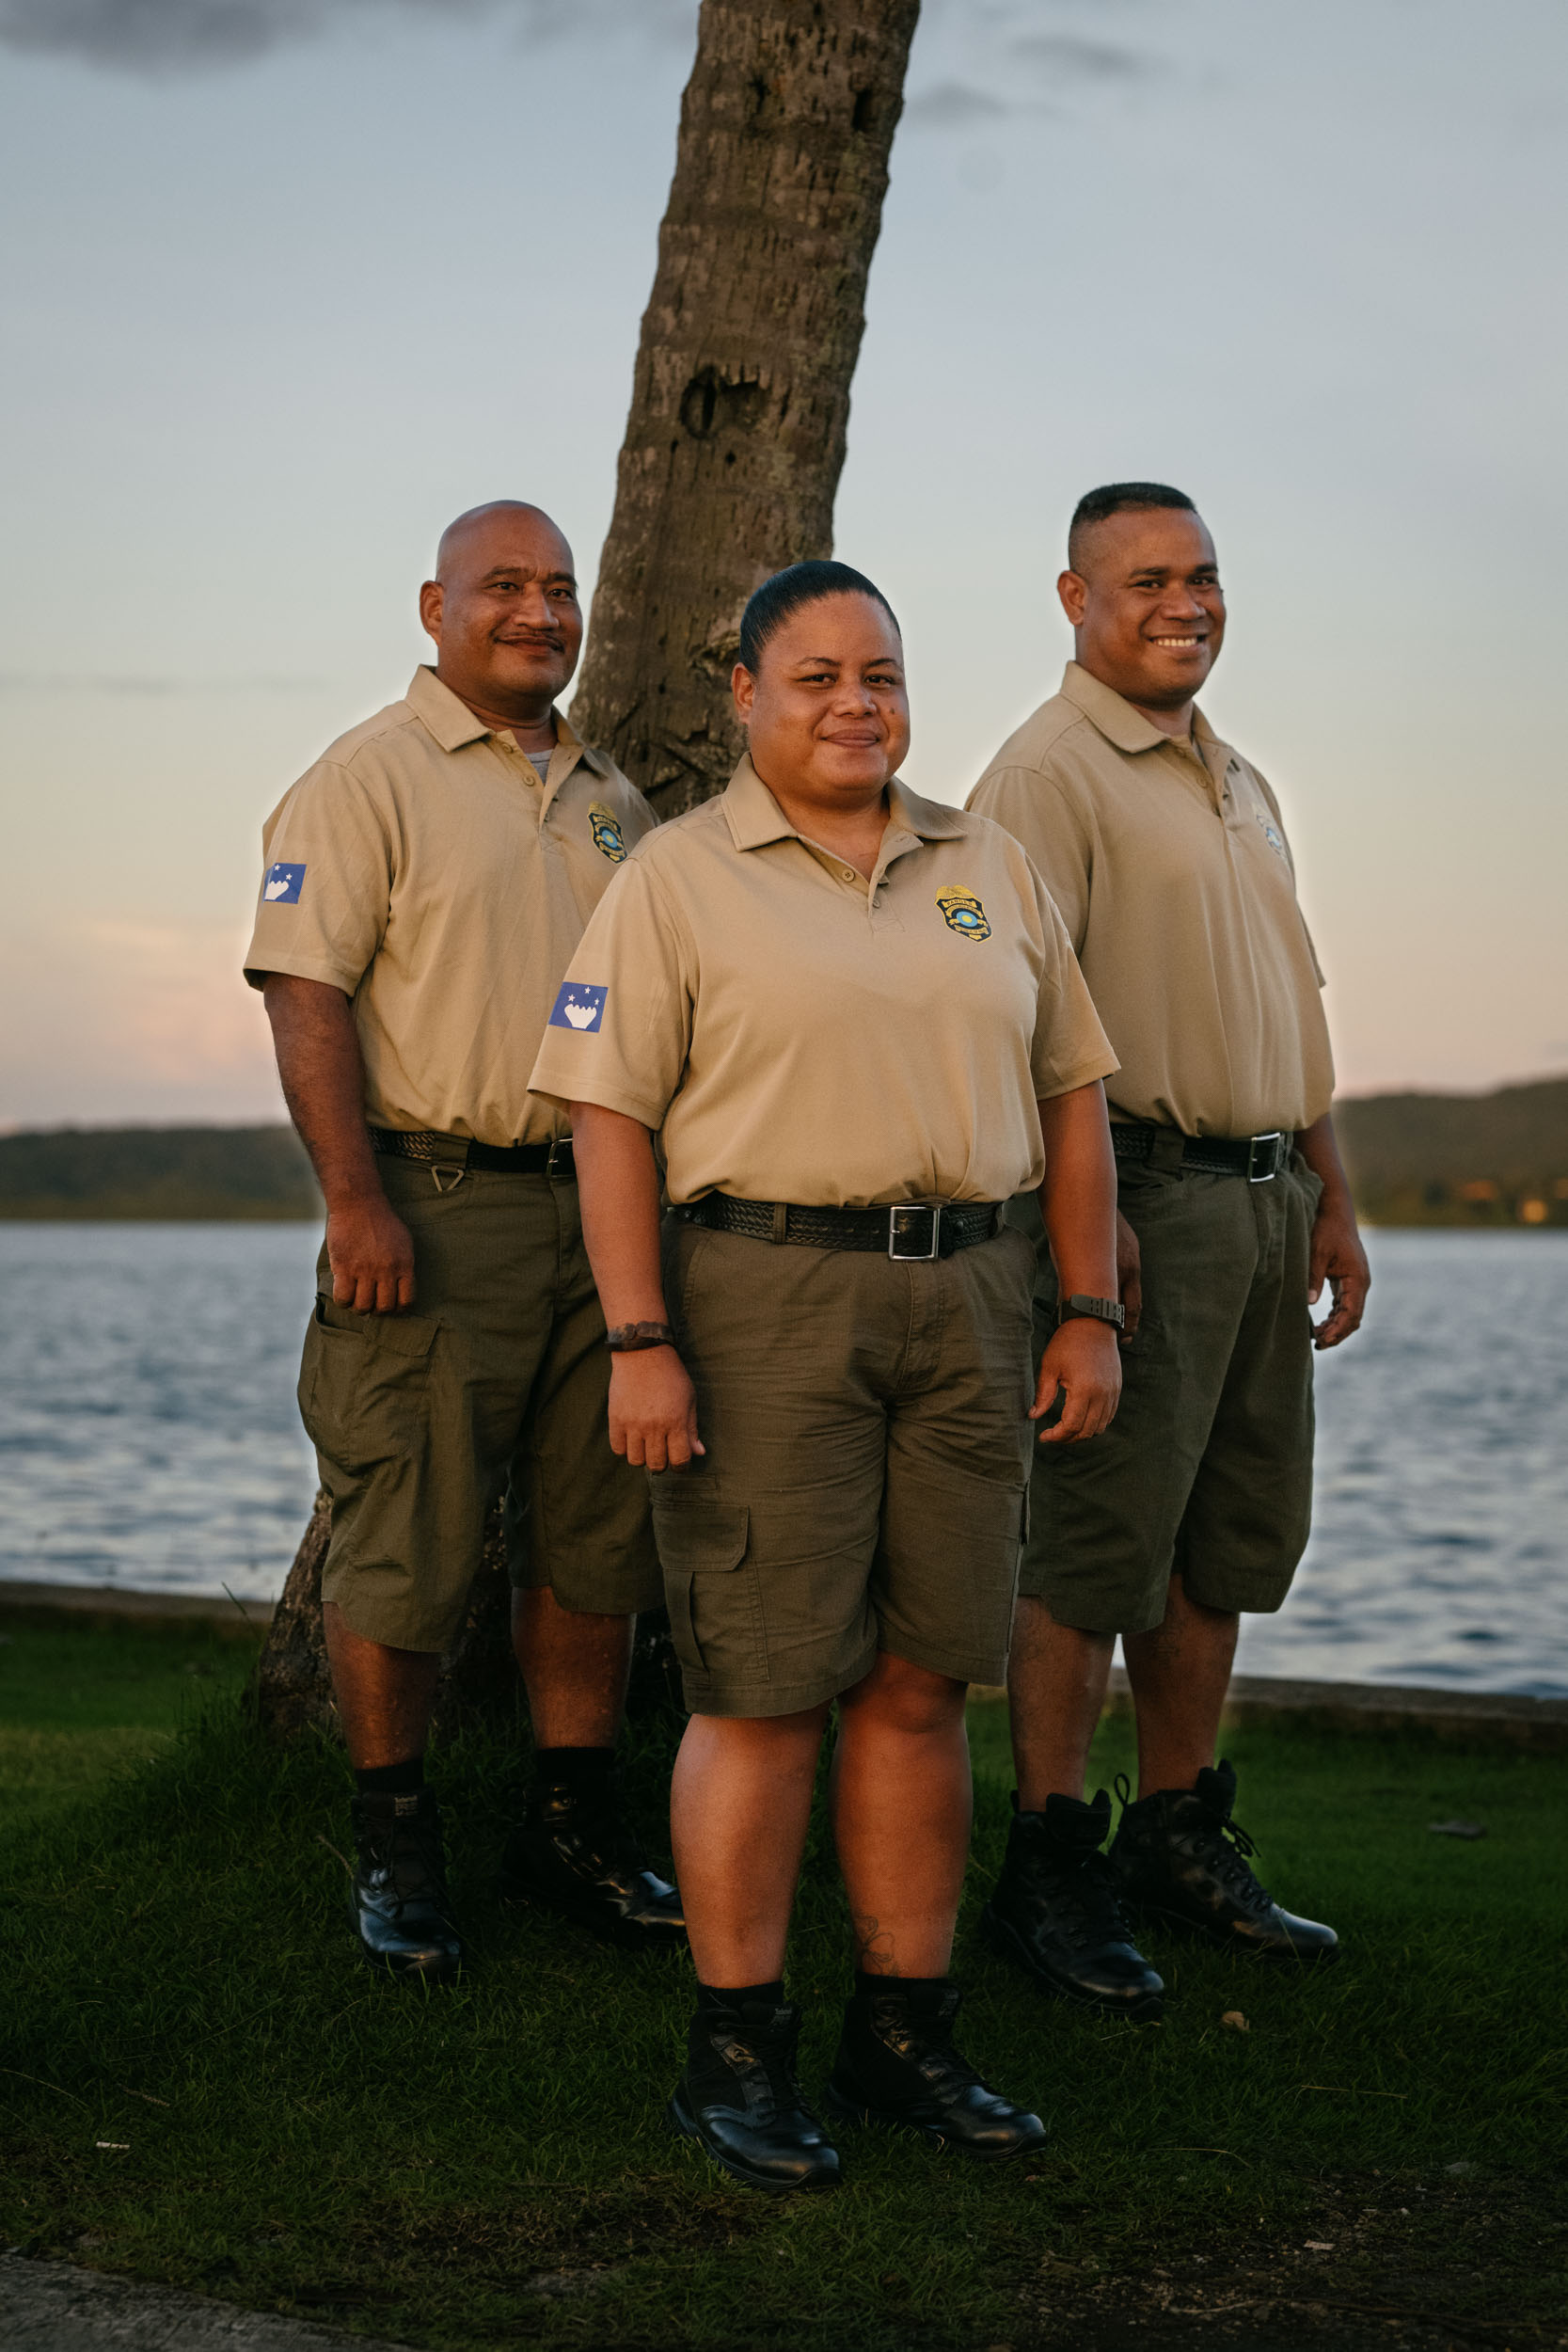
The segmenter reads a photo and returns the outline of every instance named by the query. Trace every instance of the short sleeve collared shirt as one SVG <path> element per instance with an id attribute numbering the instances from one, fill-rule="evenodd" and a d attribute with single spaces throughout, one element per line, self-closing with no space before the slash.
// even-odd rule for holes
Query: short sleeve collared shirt
<path id="1" fill-rule="evenodd" d="M 983 818 L 918 799 L 896 780 L 889 788 L 890 814 L 871 882 L 794 830 L 747 758 L 723 794 L 661 829 L 641 846 L 608 893 L 575 956 L 532 1075 L 535 1092 L 618 1110 L 657 1132 L 671 1200 L 683 1204 L 714 1190 L 747 1199 L 847 1207 L 921 1199 L 996 1200 L 1037 1184 L 1043 1171 L 1036 1102 L 1101 1078 L 1115 1066 L 1059 918 L 1029 860 L 1002 830 Z"/>
<path id="2" fill-rule="evenodd" d="M 1307 1128 L 1330 1107 L 1334 1073 L 1316 956 L 1296 898 L 1293 866 L 1277 803 L 1265 780 L 1197 717 L 1195 744 L 1178 743 L 1076 663 L 1069 663 L 1062 688 L 1006 742 L 972 794 L 969 805 L 999 822 L 1027 850 L 1060 910 L 1120 1067 L 1109 1092 L 1114 1113 L 1175 1125 L 1187 1134 L 1229 1136 Z"/>
<path id="3" fill-rule="evenodd" d="M 371 1124 L 450 1134 L 500 1146 L 550 1140 L 566 1126 L 558 1107 L 530 1093 L 529 1074 L 563 972 L 609 881 L 656 820 L 646 803 L 607 757 L 584 745 L 561 717 L 546 779 L 508 734 L 492 733 L 428 668 L 420 668 L 405 697 L 337 741 L 289 792 L 262 828 L 263 879 L 245 973 L 255 986 L 271 971 L 329 983 L 353 998 Z"/>

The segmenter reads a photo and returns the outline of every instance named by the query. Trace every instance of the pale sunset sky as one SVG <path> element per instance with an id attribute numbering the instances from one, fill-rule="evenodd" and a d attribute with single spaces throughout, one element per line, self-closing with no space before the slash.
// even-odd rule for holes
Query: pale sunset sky
<path id="1" fill-rule="evenodd" d="M 1568 1067 L 1568 960 L 1561 676 L 1568 16 L 1558 0 L 926 0 L 872 285 L 837 517 L 837 552 L 879 580 L 905 623 L 914 711 L 913 785 L 958 802 L 1003 737 L 1056 685 L 1069 644 L 1053 588 L 1075 497 L 1104 479 L 1152 476 L 1189 490 L 1217 534 L 1232 624 L 1204 707 L 1280 793 L 1329 990 L 1343 1089 L 1482 1086 Z M 414 600 L 444 521 L 487 497 L 534 498 L 562 521 L 592 589 L 694 34 L 691 0 L 0 0 L 0 164 L 6 215 L 0 428 L 8 523 L 0 676 L 8 856 L 0 954 L 0 1124 L 246 1119 L 281 1114 L 260 1007 L 240 982 L 265 812 L 327 741 L 402 691 L 423 648 Z"/>

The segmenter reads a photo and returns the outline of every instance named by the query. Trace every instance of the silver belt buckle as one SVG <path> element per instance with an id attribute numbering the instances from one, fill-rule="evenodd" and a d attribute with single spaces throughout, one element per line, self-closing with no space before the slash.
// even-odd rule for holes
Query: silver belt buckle
<path id="1" fill-rule="evenodd" d="M 942 1210 L 940 1203 L 905 1203 L 890 1206 L 887 1254 L 895 1262 L 929 1262 L 938 1258 Z M 920 1224 L 921 1219 L 928 1220 L 927 1227 Z M 916 1245 L 906 1248 L 906 1241 Z"/>
<path id="2" fill-rule="evenodd" d="M 574 1147 L 572 1136 L 556 1137 L 550 1145 L 546 1173 L 549 1180 L 563 1182 L 576 1181 Z"/>
<path id="3" fill-rule="evenodd" d="M 1274 1181 L 1282 1169 L 1286 1156 L 1284 1134 L 1280 1130 L 1250 1137 L 1246 1168 L 1247 1180 L 1251 1184 Z M 1260 1165 L 1260 1147 L 1270 1147 L 1267 1156 L 1268 1165 Z"/>

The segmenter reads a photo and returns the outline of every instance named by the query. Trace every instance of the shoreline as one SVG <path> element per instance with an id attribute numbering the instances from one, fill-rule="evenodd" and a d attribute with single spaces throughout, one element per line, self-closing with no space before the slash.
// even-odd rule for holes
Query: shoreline
<path id="1" fill-rule="evenodd" d="M 1236 1676 L 1227 1703 L 1226 1721 L 1234 1724 L 1287 1720 L 1336 1729 L 1386 1732 L 1419 1728 L 1448 1739 L 1496 1740 L 1542 1752 L 1568 1752 L 1568 1699 L 1414 1685 L 1322 1681 L 1290 1677 Z M 71 1585 L 27 1580 L 0 1580 L 0 1613 L 40 1619 L 72 1618 L 87 1627 L 201 1625 L 235 1640 L 263 1636 L 272 1623 L 275 1602 L 150 1592 L 115 1586 Z M 1112 1670 L 1107 1713 L 1117 1715 L 1130 1711 L 1131 1696 L 1125 1669 Z M 975 1686 L 973 1696 L 982 1703 L 1002 1703 L 1006 1691 Z"/>

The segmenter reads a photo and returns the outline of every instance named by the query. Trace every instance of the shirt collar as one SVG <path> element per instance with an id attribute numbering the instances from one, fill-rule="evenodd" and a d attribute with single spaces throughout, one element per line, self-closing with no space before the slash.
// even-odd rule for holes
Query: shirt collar
<path id="1" fill-rule="evenodd" d="M 404 699 L 440 748 L 450 753 L 496 733 L 423 663 L 416 671 Z M 599 754 L 583 743 L 568 721 L 558 709 L 553 712 L 558 747 L 603 776 L 606 767 Z"/>
<path id="2" fill-rule="evenodd" d="M 1066 667 L 1061 691 L 1062 696 L 1079 709 L 1112 744 L 1127 754 L 1136 754 L 1180 742 L 1157 727 L 1122 696 L 1072 660 Z M 1219 741 L 1199 710 L 1195 712 L 1195 734 L 1199 741 Z"/>
<path id="3" fill-rule="evenodd" d="M 1194 721 L 1194 738 L 1200 750 L 1205 746 L 1212 747 L 1216 754 L 1224 755 L 1226 762 L 1234 756 L 1233 749 L 1225 739 L 1220 738 L 1200 710 L 1195 708 Z"/>
<path id="4" fill-rule="evenodd" d="M 746 852 L 783 839 L 801 839 L 757 772 L 748 754 L 743 755 L 722 797 L 723 812 L 736 850 Z M 917 796 L 896 777 L 888 784 L 888 838 L 898 833 L 922 841 L 960 838 L 966 831 L 960 812 Z"/>

